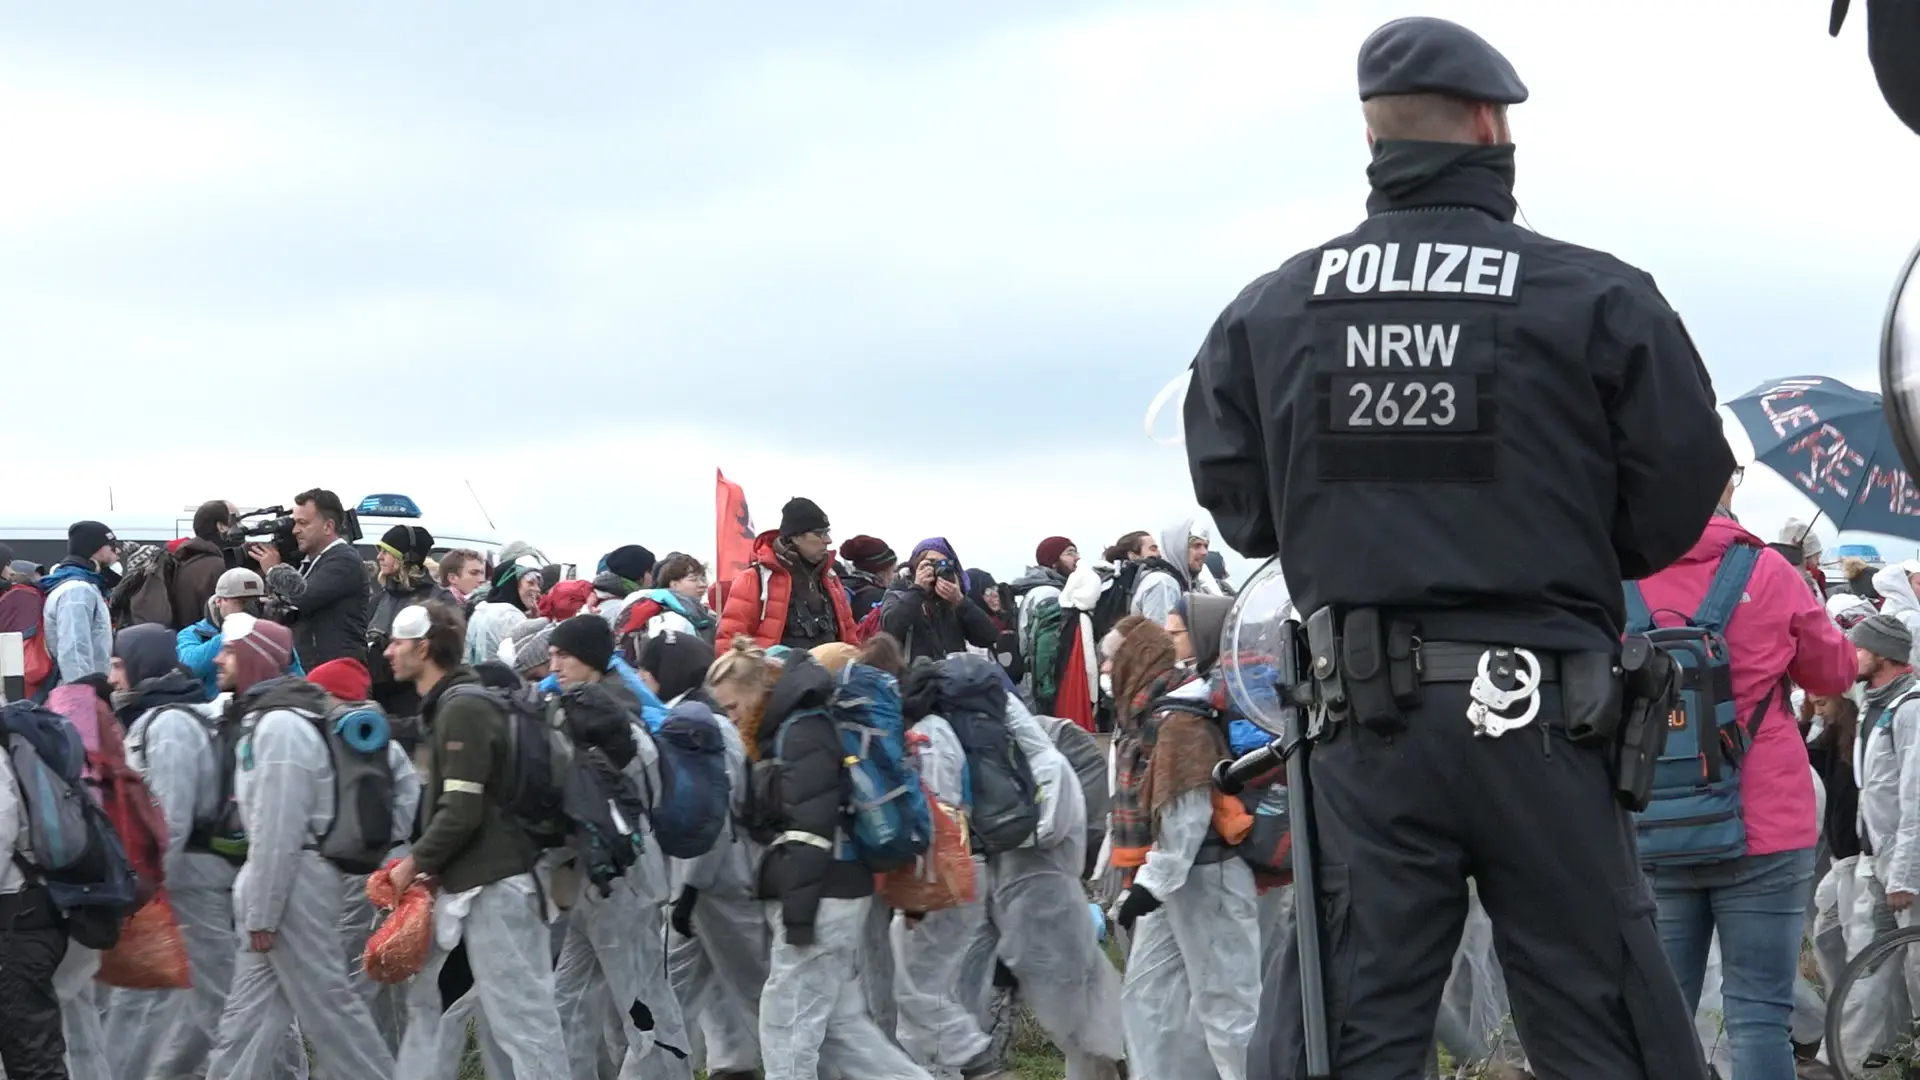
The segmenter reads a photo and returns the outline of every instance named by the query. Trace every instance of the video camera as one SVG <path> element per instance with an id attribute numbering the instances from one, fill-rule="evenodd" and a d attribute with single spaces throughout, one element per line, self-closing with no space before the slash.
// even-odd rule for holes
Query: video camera
<path id="1" fill-rule="evenodd" d="M 276 505 L 240 514 L 227 529 L 221 539 L 222 546 L 233 548 L 244 547 L 247 543 L 271 541 L 278 547 L 285 547 L 281 542 L 282 536 L 290 541 L 293 535 L 293 519 L 285 506 Z"/>

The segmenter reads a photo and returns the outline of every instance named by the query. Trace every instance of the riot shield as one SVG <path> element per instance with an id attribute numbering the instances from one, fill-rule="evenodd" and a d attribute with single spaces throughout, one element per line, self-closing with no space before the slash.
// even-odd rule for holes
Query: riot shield
<path id="1" fill-rule="evenodd" d="M 1920 246 L 1916 246 L 1905 261 L 1889 302 L 1882 331 L 1880 374 L 1884 413 L 1909 476 L 1920 476 L 1920 272 L 1916 272 L 1916 264 L 1920 262 Z"/>

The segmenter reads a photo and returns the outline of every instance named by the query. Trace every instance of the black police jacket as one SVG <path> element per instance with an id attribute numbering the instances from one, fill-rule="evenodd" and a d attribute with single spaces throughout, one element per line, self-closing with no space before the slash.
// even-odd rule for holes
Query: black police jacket
<path id="1" fill-rule="evenodd" d="M 1251 558 L 1277 555 L 1298 610 L 1372 605 L 1415 616 L 1426 638 L 1508 643 L 1545 649 L 1605 648 L 1617 641 L 1625 619 L 1621 580 L 1649 575 L 1679 558 L 1699 537 L 1733 470 L 1708 375 L 1683 326 L 1647 274 L 1604 253 L 1549 239 L 1513 224 L 1512 148 L 1382 143 L 1376 154 L 1368 218 L 1355 231 L 1295 257 L 1247 287 L 1215 322 L 1194 362 L 1183 416 L 1195 494 L 1234 549 Z"/>

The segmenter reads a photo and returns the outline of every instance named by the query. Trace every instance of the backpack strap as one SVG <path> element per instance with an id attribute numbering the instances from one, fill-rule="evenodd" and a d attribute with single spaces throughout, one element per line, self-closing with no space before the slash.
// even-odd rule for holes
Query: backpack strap
<path id="1" fill-rule="evenodd" d="M 1730 548 L 1723 554 L 1704 598 L 1693 619 L 1696 625 L 1714 631 L 1724 631 L 1737 610 L 1759 557 L 1760 548 L 1741 542 Z"/>
<path id="2" fill-rule="evenodd" d="M 772 575 L 771 569 L 760 563 L 756 563 L 757 576 L 759 583 L 759 619 L 755 626 L 756 634 L 760 626 L 765 622 L 769 605 L 769 586 Z"/>

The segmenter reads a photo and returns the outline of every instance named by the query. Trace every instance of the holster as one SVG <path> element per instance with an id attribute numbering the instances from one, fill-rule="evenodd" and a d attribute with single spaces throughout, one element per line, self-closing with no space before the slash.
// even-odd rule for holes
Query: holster
<path id="1" fill-rule="evenodd" d="M 1678 687 L 1677 668 L 1673 660 L 1644 637 L 1627 637 L 1623 643 L 1620 661 L 1624 683 L 1625 708 L 1615 743 L 1614 764 L 1615 798 L 1626 809 L 1639 813 L 1648 805 L 1653 787 L 1655 767 L 1666 742 L 1669 715 L 1673 710 Z"/>
<path id="2" fill-rule="evenodd" d="M 1617 736 L 1624 720 L 1626 708 L 1623 672 L 1613 651 L 1568 653 L 1562 654 L 1559 661 L 1563 700 L 1569 738 L 1577 745 L 1593 746 L 1610 744 Z"/>
<path id="3" fill-rule="evenodd" d="M 1410 622 L 1384 619 L 1378 608 L 1360 608 L 1347 613 L 1339 640 L 1339 660 L 1353 717 L 1377 734 L 1390 735 L 1406 730 L 1406 711 L 1417 707 L 1421 700 L 1419 678 L 1414 659 L 1415 626 Z"/>

